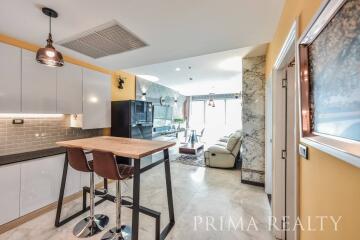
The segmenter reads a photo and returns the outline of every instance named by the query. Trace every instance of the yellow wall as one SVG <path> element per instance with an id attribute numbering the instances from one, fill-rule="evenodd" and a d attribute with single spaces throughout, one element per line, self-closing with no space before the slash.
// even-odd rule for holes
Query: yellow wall
<path id="1" fill-rule="evenodd" d="M 112 84 L 111 88 L 112 94 L 112 101 L 129 100 L 135 100 L 136 96 L 135 81 L 135 75 L 121 71 L 118 71 L 112 74 Z M 121 77 L 124 81 L 124 88 L 119 90 L 118 85 L 118 78 Z M 111 130 L 109 127 L 108 129 L 104 129 L 104 135 L 108 135 L 107 136 L 111 135 Z"/>
<path id="2" fill-rule="evenodd" d="M 305 29 L 320 6 L 323 0 L 286 0 L 282 14 L 276 31 L 273 39 L 269 46 L 267 53 L 266 70 L 266 80 L 269 77 L 271 70 L 276 58 L 280 51 L 293 23 L 298 16 L 299 18 L 299 30 L 301 34 Z"/>
<path id="3" fill-rule="evenodd" d="M 346 163 L 314 148 L 309 148 L 309 160 L 301 159 L 299 164 L 300 198 L 300 219 L 305 223 L 308 217 L 335 215 L 335 217 L 342 216 L 339 225 L 339 231 L 335 232 L 329 229 L 329 225 L 325 223 L 324 227 L 326 231 L 307 231 L 307 226 L 305 225 L 305 230 L 300 233 L 300 240 L 336 240 L 341 239 L 345 240 L 359 239 L 360 224 L 360 169 Z M 300 21 L 299 28 L 300 34 L 304 31 L 316 12 L 322 4 L 322 0 L 287 0 L 285 4 L 281 18 L 273 40 L 269 46 L 267 54 L 266 70 L 267 80 L 270 75 L 272 67 L 292 25 L 292 24 L 298 16 Z M 314 227 L 320 228 L 319 221 L 311 224 Z"/>
<path id="4" fill-rule="evenodd" d="M 302 240 L 319 240 L 360 239 L 360 222 L 359 218 L 360 214 L 360 169 L 335 158 L 314 148 L 310 148 L 309 156 L 309 160 L 300 159 L 300 217 L 304 222 L 309 215 L 314 219 L 315 216 L 327 216 L 332 215 L 337 217 L 343 216 L 339 223 L 339 230 L 336 232 L 331 229 L 333 225 L 325 224 L 323 228 L 327 231 L 305 231 L 300 234 Z M 311 224 L 319 230 L 319 222 Z"/>

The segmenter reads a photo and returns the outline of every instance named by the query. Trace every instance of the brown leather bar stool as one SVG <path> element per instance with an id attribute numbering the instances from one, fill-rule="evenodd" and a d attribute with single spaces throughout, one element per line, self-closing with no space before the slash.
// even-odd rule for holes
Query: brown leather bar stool
<path id="1" fill-rule="evenodd" d="M 104 240 L 131 240 L 131 227 L 125 225 L 121 225 L 121 181 L 130 178 L 134 174 L 134 170 L 132 166 L 120 164 L 117 164 L 116 160 L 113 154 L 109 152 L 98 151 L 94 150 L 93 152 L 94 170 L 99 176 L 110 179 L 116 180 L 116 227 L 109 230 L 101 239 Z"/>
<path id="2" fill-rule="evenodd" d="M 90 172 L 90 215 L 82 220 L 78 223 L 76 225 L 73 230 L 74 235 L 81 238 L 90 237 L 102 231 L 108 223 L 110 219 L 106 215 L 100 214 L 95 215 L 94 212 L 95 205 L 94 201 L 95 193 L 94 178 L 93 161 L 87 161 L 84 151 L 80 148 L 67 148 L 68 159 L 71 166 L 73 169 L 83 172 Z"/>

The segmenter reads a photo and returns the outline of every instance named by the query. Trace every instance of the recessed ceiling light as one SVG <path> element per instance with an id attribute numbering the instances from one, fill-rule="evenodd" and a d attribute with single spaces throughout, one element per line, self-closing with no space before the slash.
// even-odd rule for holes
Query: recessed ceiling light
<path id="1" fill-rule="evenodd" d="M 240 57 L 231 57 L 233 58 L 229 58 L 221 62 L 220 61 L 219 68 L 220 68 L 227 71 L 232 71 L 241 72 L 242 70 L 242 58 Z"/>
<path id="2" fill-rule="evenodd" d="M 191 78 L 190 76 L 189 80 L 193 80 L 192 76 Z"/>
<path id="3" fill-rule="evenodd" d="M 178 67 L 174 70 L 176 71 L 180 71 L 182 69 Z"/>
<path id="4" fill-rule="evenodd" d="M 137 77 L 147 80 L 153 82 L 159 81 L 159 78 L 155 76 L 151 75 L 137 75 Z"/>

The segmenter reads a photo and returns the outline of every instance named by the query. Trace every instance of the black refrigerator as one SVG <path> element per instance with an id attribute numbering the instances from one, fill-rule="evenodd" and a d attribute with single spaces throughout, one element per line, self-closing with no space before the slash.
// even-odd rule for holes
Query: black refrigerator
<path id="1" fill-rule="evenodd" d="M 111 136 L 143 139 L 152 139 L 153 119 L 153 104 L 150 102 L 135 100 L 129 100 L 125 101 L 113 101 L 111 108 Z M 119 157 L 116 159 L 120 163 L 126 164 L 130 164 L 131 160 L 127 158 Z"/>

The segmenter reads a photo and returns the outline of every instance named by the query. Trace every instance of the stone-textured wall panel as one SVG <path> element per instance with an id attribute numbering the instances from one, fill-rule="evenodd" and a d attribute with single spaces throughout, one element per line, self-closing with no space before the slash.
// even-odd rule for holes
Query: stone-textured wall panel
<path id="1" fill-rule="evenodd" d="M 265 56 L 261 56 L 259 57 L 243 58 L 243 71 L 242 94 L 242 103 L 243 101 L 242 114 L 243 130 L 244 138 L 241 151 L 243 164 L 242 180 L 260 183 L 264 183 L 265 157 L 265 70 Z"/>
<path id="2" fill-rule="evenodd" d="M 173 107 L 173 113 L 174 117 L 183 117 L 183 104 L 187 98 L 174 90 L 159 84 L 142 79 L 138 78 L 136 80 L 136 100 L 145 100 L 151 102 L 155 105 L 160 105 L 160 98 L 165 98 L 165 103 L 163 104 L 169 105 Z M 144 91 L 146 93 L 146 97 L 142 96 Z M 177 103 L 175 105 L 174 100 L 177 99 Z"/>

